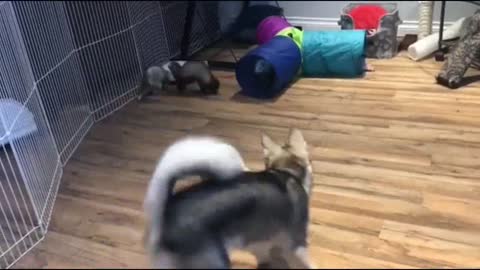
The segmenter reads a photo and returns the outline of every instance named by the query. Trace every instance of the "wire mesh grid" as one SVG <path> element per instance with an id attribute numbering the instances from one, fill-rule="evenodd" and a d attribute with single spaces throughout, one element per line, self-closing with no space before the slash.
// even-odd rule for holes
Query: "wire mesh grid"
<path id="1" fill-rule="evenodd" d="M 152 65 L 159 65 L 180 54 L 180 50 L 187 5 L 185 1 L 0 1 L 0 223 L 0 268 L 7 268 L 11 266 L 45 237 L 63 172 L 63 168 L 79 144 L 94 124 L 121 108 L 136 97 L 136 89 L 143 75 L 143 70 Z M 197 2 L 188 52 L 193 53 L 221 37 L 215 1 L 199 2 Z"/>

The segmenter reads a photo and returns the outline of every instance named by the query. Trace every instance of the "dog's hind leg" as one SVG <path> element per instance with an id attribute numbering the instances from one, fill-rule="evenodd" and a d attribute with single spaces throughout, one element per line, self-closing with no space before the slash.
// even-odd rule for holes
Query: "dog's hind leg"
<path id="1" fill-rule="evenodd" d="M 180 259 L 180 268 L 185 269 L 229 269 L 231 264 L 230 263 L 229 255 L 226 249 L 220 242 L 216 241 L 209 241 L 209 243 L 207 244 L 192 255 L 184 256 Z"/>
<path id="2" fill-rule="evenodd" d="M 258 252 L 256 255 L 258 263 L 257 269 L 289 269 L 289 263 L 287 259 L 283 256 L 283 252 L 281 248 L 274 248 L 276 247 L 269 249 L 269 253 L 268 255 L 264 254 L 260 255 Z"/>
<path id="3" fill-rule="evenodd" d="M 258 266 L 259 269 L 316 269 L 317 267 L 311 263 L 308 254 L 308 249 L 304 246 L 299 246 L 295 248 L 278 247 L 274 247 L 270 250 L 268 255 L 264 254 L 261 257 L 257 256 Z"/>
<path id="4" fill-rule="evenodd" d="M 311 262 L 308 254 L 308 250 L 307 247 L 302 246 L 298 246 L 294 250 L 286 251 L 285 258 L 288 262 L 290 268 L 297 269 L 316 269 L 317 267 L 313 264 Z"/>
<path id="5" fill-rule="evenodd" d="M 169 252 L 161 251 L 162 252 L 158 252 L 153 256 L 151 257 L 151 261 L 153 268 L 158 269 L 178 269 L 177 256 Z"/>

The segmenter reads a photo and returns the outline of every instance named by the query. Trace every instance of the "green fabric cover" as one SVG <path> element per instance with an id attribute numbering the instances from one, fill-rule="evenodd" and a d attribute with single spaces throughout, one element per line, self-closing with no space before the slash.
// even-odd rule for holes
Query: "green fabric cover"
<path id="1" fill-rule="evenodd" d="M 283 36 L 290 37 L 297 45 L 300 49 L 301 50 L 302 50 L 303 38 L 303 31 L 297 28 L 293 27 L 288 27 L 284 29 L 277 33 L 277 36 Z"/>

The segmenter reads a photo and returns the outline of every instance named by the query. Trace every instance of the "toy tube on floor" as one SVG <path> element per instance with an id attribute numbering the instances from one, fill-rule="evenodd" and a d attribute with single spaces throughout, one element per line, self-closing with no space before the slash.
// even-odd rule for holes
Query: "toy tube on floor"
<path id="1" fill-rule="evenodd" d="M 300 49 L 301 50 L 302 50 L 303 42 L 303 31 L 294 27 L 288 27 L 284 29 L 277 33 L 277 36 L 283 36 L 291 38 L 297 45 Z"/>
<path id="2" fill-rule="evenodd" d="M 236 70 L 236 75 L 238 82 L 242 88 L 241 93 L 244 95 L 261 99 L 270 99 L 279 96 L 290 84 L 298 73 L 302 61 L 302 57 L 300 49 L 292 39 L 282 36 L 276 36 L 268 42 L 263 45 L 256 48 L 239 60 Z M 263 70 L 258 70 L 259 66 Z"/>
<path id="3" fill-rule="evenodd" d="M 408 56 L 413 60 L 417 61 L 421 60 L 430 55 L 440 48 L 438 48 L 439 33 L 435 33 L 423 38 L 423 39 L 419 40 L 413 44 L 408 47 Z M 443 35 L 443 40 L 453 39 L 460 36 L 460 32 L 464 21 L 467 18 L 463 17 L 454 23 L 444 30 Z"/>
<path id="4" fill-rule="evenodd" d="M 349 78 L 362 76 L 365 72 L 366 60 L 366 32 L 362 30 L 343 30 L 341 31 L 322 31 L 318 32 L 304 31 L 303 38 L 303 58 L 302 69 L 304 77 L 336 77 Z"/>
<path id="5" fill-rule="evenodd" d="M 256 34 L 257 41 L 259 45 L 262 45 L 274 38 L 278 33 L 288 27 L 292 27 L 290 23 L 283 17 L 279 16 L 269 16 L 261 21 L 257 27 Z"/>

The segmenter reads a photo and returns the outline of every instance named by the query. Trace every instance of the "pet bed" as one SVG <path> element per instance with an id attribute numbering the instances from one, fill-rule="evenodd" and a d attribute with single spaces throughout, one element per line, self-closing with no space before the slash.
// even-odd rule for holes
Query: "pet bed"
<path id="1" fill-rule="evenodd" d="M 15 100 L 11 99 L 2 99 L 0 102 L 0 112 L 2 119 L 0 126 L 0 145 L 8 144 L 15 140 L 37 131 L 37 126 L 35 122 L 33 114 L 26 108 L 22 104 Z M 9 128 L 11 130 L 8 132 Z"/>

